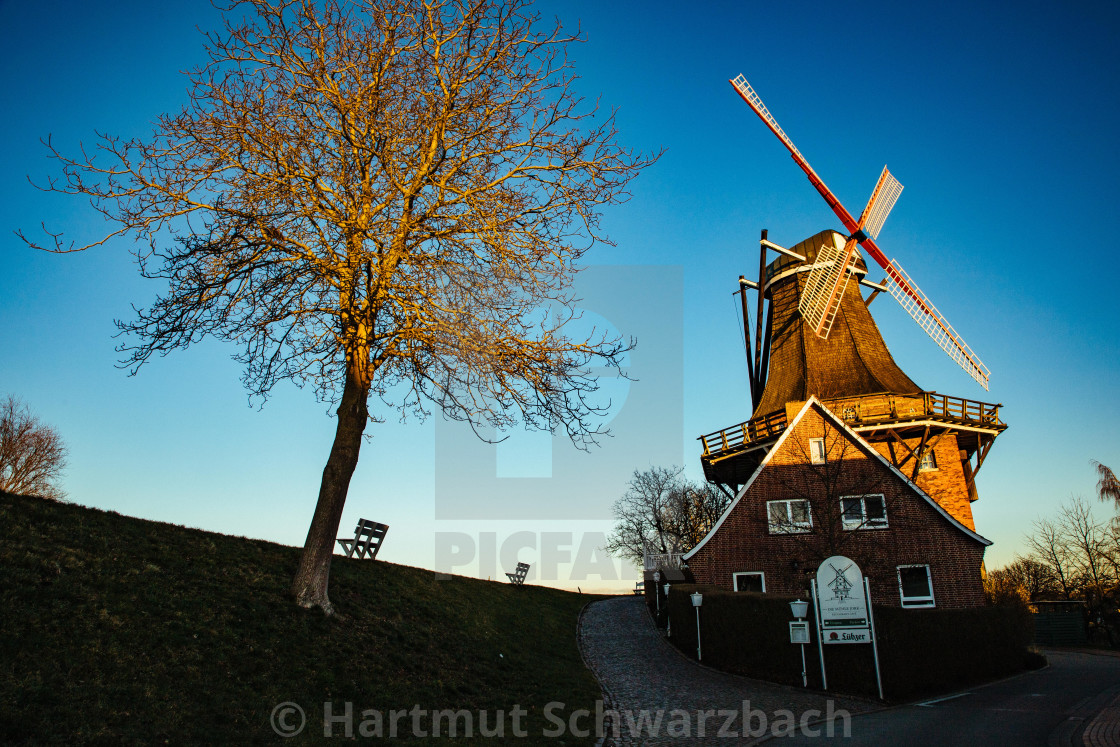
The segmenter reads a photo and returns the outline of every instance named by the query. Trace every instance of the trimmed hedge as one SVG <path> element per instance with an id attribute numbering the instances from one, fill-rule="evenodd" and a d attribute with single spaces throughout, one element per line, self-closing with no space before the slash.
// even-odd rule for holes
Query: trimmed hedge
<path id="1" fill-rule="evenodd" d="M 1030 664 L 1031 619 L 1023 610 L 1001 607 L 916 610 L 875 605 L 874 611 L 884 692 L 887 700 L 896 701 L 953 690 L 1021 671 Z M 704 594 L 700 614 L 703 663 L 726 671 L 794 686 L 801 686 L 800 646 L 789 643 L 790 597 L 732 592 L 714 587 L 680 584 L 672 586 L 667 606 L 671 625 L 671 642 L 688 655 L 696 657 L 696 614 L 689 595 L 697 589 Z M 830 691 L 877 696 L 872 647 L 867 645 L 825 645 L 825 660 Z M 804 646 L 810 688 L 822 688 L 814 623 L 813 643 Z"/>

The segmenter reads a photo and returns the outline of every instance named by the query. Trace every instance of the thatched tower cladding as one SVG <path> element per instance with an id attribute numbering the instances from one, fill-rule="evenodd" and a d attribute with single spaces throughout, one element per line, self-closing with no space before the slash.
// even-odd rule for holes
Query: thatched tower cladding
<path id="1" fill-rule="evenodd" d="M 791 250 L 806 257 L 806 263 L 783 255 L 767 267 L 767 296 L 771 302 L 771 327 L 769 373 L 761 400 L 751 420 L 785 410 L 786 403 L 804 401 L 813 395 L 822 400 L 877 393 L 916 394 L 922 391 L 895 363 L 864 301 L 854 276 L 850 282 L 827 340 L 819 338 L 803 321 L 798 309 L 798 302 L 819 248 L 828 241 L 842 248 L 846 236 L 828 229 L 794 246 Z M 861 259 L 857 276 L 866 275 L 866 268 Z"/>

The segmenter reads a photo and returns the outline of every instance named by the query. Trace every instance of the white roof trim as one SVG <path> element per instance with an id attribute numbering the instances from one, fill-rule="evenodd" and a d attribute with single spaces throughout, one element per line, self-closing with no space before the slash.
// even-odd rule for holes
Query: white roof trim
<path id="1" fill-rule="evenodd" d="M 971 538 L 986 546 L 990 546 L 992 542 L 970 529 L 950 514 L 941 506 L 877 451 L 856 432 L 820 402 L 816 397 L 812 396 L 804 405 L 767 454 L 745 485 L 741 488 L 736 497 L 709 532 L 692 550 L 682 556 L 682 560 L 687 561 L 718 531 L 727 517 L 735 508 L 774 454 L 780 450 L 791 433 L 810 407 L 816 406 L 823 416 L 844 432 L 869 455 L 877 459 L 894 473 L 906 485 L 949 522 Z"/>

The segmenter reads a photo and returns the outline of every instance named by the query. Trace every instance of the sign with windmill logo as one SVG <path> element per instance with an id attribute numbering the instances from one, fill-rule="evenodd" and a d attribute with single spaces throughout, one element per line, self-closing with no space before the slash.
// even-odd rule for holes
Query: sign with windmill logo
<path id="1" fill-rule="evenodd" d="M 823 561 L 817 569 L 816 585 L 823 643 L 828 644 L 853 643 L 871 643 L 868 609 L 862 571 L 854 561 L 844 556 L 832 556 Z"/>

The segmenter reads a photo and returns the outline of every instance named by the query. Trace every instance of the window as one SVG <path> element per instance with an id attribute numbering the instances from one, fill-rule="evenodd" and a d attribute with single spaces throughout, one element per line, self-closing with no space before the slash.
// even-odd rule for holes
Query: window
<path id="1" fill-rule="evenodd" d="M 733 574 L 733 582 L 734 590 L 738 592 L 752 592 L 765 593 L 765 586 L 764 573 L 760 572 L 740 572 Z"/>
<path id="2" fill-rule="evenodd" d="M 809 532 L 812 526 L 809 501 L 801 499 L 799 500 L 779 500 L 767 502 L 768 527 L 770 534 L 781 534 Z"/>
<path id="3" fill-rule="evenodd" d="M 826 462 L 824 438 L 814 438 L 809 440 L 810 454 L 812 464 L 822 464 Z"/>
<path id="4" fill-rule="evenodd" d="M 874 495 L 841 497 L 842 521 L 845 530 L 879 528 L 884 528 L 888 526 L 883 495 L 878 494 Z"/>
<path id="5" fill-rule="evenodd" d="M 937 466 L 935 456 L 933 450 L 927 450 L 921 457 L 919 469 L 921 471 L 936 470 Z"/>
<path id="6" fill-rule="evenodd" d="M 921 565 L 906 565 L 897 567 L 899 582 L 901 607 L 908 608 L 935 607 L 929 565 Z"/>

